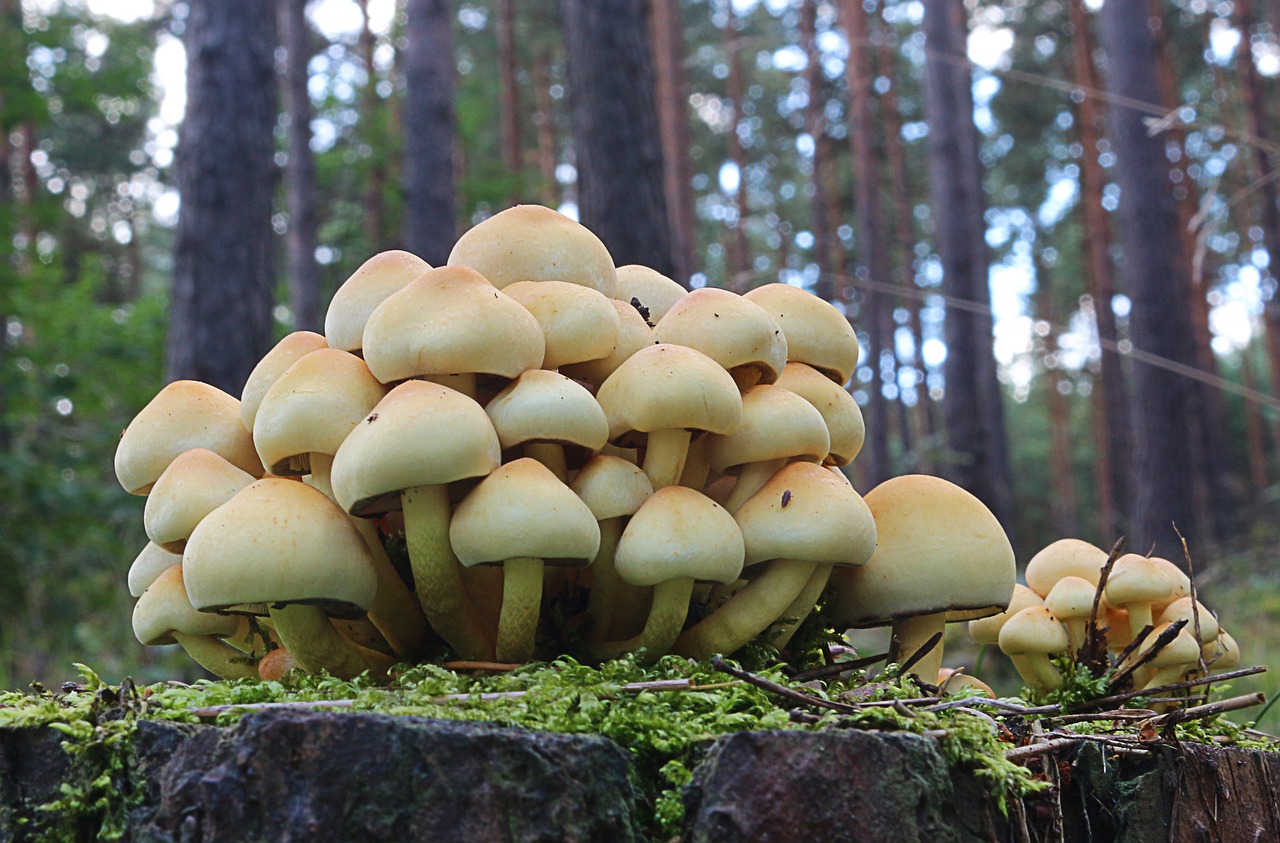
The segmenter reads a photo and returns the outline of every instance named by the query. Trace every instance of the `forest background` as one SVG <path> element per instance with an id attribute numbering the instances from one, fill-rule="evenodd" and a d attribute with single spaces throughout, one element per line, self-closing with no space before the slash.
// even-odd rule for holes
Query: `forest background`
<path id="1" fill-rule="evenodd" d="M 579 218 L 600 235 L 619 263 L 647 263 L 689 287 L 794 283 L 835 302 L 858 329 L 863 361 L 849 387 L 865 413 L 869 440 L 849 473 L 863 493 L 888 476 L 919 471 L 949 476 L 985 500 L 1007 528 L 1021 564 L 1050 541 L 1067 535 L 1192 562 L 1205 596 L 1255 664 L 1280 653 L 1277 503 L 1280 498 L 1280 304 L 1270 268 L 1280 257 L 1278 0 L 966 0 L 275 0 L 0 0 L 0 615 L 0 687 L 59 682 L 85 661 L 109 677 L 190 678 L 195 668 L 132 639 L 125 571 L 145 542 L 141 499 L 123 494 L 111 471 L 117 435 L 168 379 L 197 376 L 238 395 L 250 367 L 285 332 L 320 326 L 331 293 L 369 255 L 404 247 L 439 265 L 464 228 L 515 202 L 540 202 Z"/>

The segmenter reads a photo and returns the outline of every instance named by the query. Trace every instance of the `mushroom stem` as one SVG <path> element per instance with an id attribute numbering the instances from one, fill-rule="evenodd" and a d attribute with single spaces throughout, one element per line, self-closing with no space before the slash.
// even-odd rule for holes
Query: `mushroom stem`
<path id="1" fill-rule="evenodd" d="M 206 670 L 222 679 L 258 678 L 257 668 L 253 658 L 228 645 L 215 636 L 207 635 L 197 635 L 175 631 L 171 634 L 189 657 Z"/>
<path id="2" fill-rule="evenodd" d="M 1086 617 L 1063 618 L 1063 621 L 1068 635 L 1069 647 L 1069 651 L 1074 659 L 1076 653 L 1079 653 L 1085 642 L 1085 630 L 1088 622 Z"/>
<path id="3" fill-rule="evenodd" d="M 463 659 L 487 660 L 493 657 L 493 644 L 489 633 L 481 624 L 478 614 L 464 588 L 460 566 L 449 542 L 449 526 L 451 510 L 446 487 L 442 485 L 412 487 L 402 492 L 401 499 L 405 522 L 405 537 L 418 599 L 427 618 L 439 634 Z"/>
<path id="4" fill-rule="evenodd" d="M 900 664 L 917 653 L 934 635 L 945 631 L 946 611 L 930 614 L 903 617 L 893 620 L 889 658 L 889 662 Z M 943 643 L 940 638 L 936 645 L 912 666 L 911 672 L 931 684 L 936 683 L 942 660 Z"/>
<path id="5" fill-rule="evenodd" d="M 741 468 L 739 477 L 725 504 L 725 508 L 731 513 L 735 512 L 771 478 L 776 471 L 787 463 L 784 458 L 744 464 Z"/>
<path id="6" fill-rule="evenodd" d="M 625 640 L 604 643 L 593 647 L 593 655 L 602 660 L 614 658 L 625 653 L 645 649 L 645 661 L 655 661 L 669 651 L 679 636 L 687 615 L 694 584 L 693 577 L 679 577 L 656 584 L 653 588 L 652 605 L 643 630 L 637 635 Z"/>
<path id="7" fill-rule="evenodd" d="M 825 589 L 834 566 L 827 564 L 818 564 L 805 585 L 792 603 L 781 615 L 782 620 L 776 625 L 771 640 L 772 645 L 780 650 L 786 647 L 797 629 L 812 611 Z"/>
<path id="8" fill-rule="evenodd" d="M 421 379 L 450 388 L 477 401 L 477 389 L 475 373 L 460 373 L 445 375 L 433 375 L 423 376 Z"/>
<path id="9" fill-rule="evenodd" d="M 1129 625 L 1132 635 L 1137 635 L 1144 627 L 1153 625 L 1151 606 L 1150 602 L 1133 602 L 1120 607 L 1128 611 L 1129 617 Z"/>
<path id="10" fill-rule="evenodd" d="M 544 563 L 542 559 L 531 557 L 516 557 L 503 562 L 504 582 L 503 601 L 499 621 L 496 649 L 496 657 L 499 662 L 522 663 L 530 661 L 533 657 L 542 596 Z"/>
<path id="11" fill-rule="evenodd" d="M 683 472 L 691 436 L 690 432 L 687 428 L 658 429 L 648 433 L 645 455 L 642 468 L 649 479 L 654 490 L 677 484 Z"/>
<path id="12" fill-rule="evenodd" d="M 351 679 L 366 671 L 383 674 L 395 663 L 393 658 L 350 642 L 337 631 L 319 607 L 303 604 L 291 604 L 269 610 L 282 644 L 294 657 L 305 672 L 314 674 L 325 670 L 338 678 Z"/>
<path id="13" fill-rule="evenodd" d="M 726 603 L 710 615 L 682 633 L 672 649 L 681 655 L 701 659 L 717 653 L 730 654 L 745 645 L 775 622 L 792 603 L 814 573 L 817 563 L 779 559 L 768 562 L 764 569 Z"/>
<path id="14" fill-rule="evenodd" d="M 619 605 L 622 587 L 629 585 L 618 576 L 614 564 L 614 554 L 623 529 L 622 518 L 609 518 L 598 522 L 601 536 L 600 548 L 589 569 L 593 577 L 589 594 L 586 613 L 590 623 L 589 641 L 594 644 L 608 640 L 610 622 L 615 605 Z"/>
<path id="15" fill-rule="evenodd" d="M 710 439 L 704 435 L 690 443 L 687 453 L 686 460 L 680 479 L 680 484 L 698 490 L 704 490 L 710 470 Z"/>
<path id="16" fill-rule="evenodd" d="M 1039 654 L 1009 655 L 1015 668 L 1023 680 L 1029 687 L 1043 691 L 1050 691 L 1057 690 L 1062 685 L 1062 678 L 1047 655 Z"/>
<path id="17" fill-rule="evenodd" d="M 561 482 L 568 483 L 568 471 L 564 446 L 553 442 L 529 442 L 524 445 L 525 455 L 536 460 L 548 468 Z"/>

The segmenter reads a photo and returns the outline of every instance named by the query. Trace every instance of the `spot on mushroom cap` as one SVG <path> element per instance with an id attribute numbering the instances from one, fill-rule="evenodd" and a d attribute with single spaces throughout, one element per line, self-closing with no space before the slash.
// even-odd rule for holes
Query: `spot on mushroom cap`
<path id="1" fill-rule="evenodd" d="M 227 501 L 242 488 L 254 482 L 255 478 L 208 449 L 193 449 L 177 456 L 157 480 L 148 496 L 144 509 L 144 527 L 151 542 L 172 553 L 181 553 L 188 537 L 201 520 L 210 512 Z"/>
<path id="2" fill-rule="evenodd" d="M 684 346 L 660 344 L 646 347 L 630 357 L 602 384 L 596 396 L 609 421 L 611 442 L 619 443 L 628 433 L 677 428 L 686 428 L 714 433 L 729 433 L 738 426 L 742 413 L 742 398 L 732 378 L 725 369 L 704 354 Z"/>
<path id="3" fill-rule="evenodd" d="M 742 393 L 742 419 L 732 432 L 712 436 L 708 446 L 712 470 L 722 474 L 748 463 L 782 459 L 798 459 L 820 463 L 830 451 L 830 440 L 826 424 L 818 410 L 801 396 L 777 385 L 759 384 Z"/>
<path id="4" fill-rule="evenodd" d="M 523 373 L 495 396 L 485 407 L 503 449 L 512 448 L 528 442 L 552 442 L 597 451 L 606 444 L 608 437 L 608 422 L 602 409 L 586 388 L 560 373 L 541 369 L 533 369 Z"/>
<path id="5" fill-rule="evenodd" d="M 588 461 L 575 475 L 570 487 L 589 507 L 597 521 L 634 514 L 653 491 L 650 480 L 638 466 L 620 457 L 600 454 Z"/>
<path id="6" fill-rule="evenodd" d="M 677 282 L 653 269 L 642 265 L 632 264 L 617 268 L 617 298 L 629 304 L 633 298 L 649 311 L 649 323 L 656 324 L 688 291 Z"/>
<path id="7" fill-rule="evenodd" d="M 833 305 L 813 293 L 785 283 L 775 283 L 756 287 L 743 296 L 764 308 L 781 328 L 786 339 L 788 348 L 787 359 L 812 366 L 839 386 L 847 383 L 856 368 L 859 356 L 859 347 L 854 329 L 847 318 Z"/>
<path id="8" fill-rule="evenodd" d="M 653 328 L 654 342 L 675 344 L 697 349 L 713 359 L 728 371 L 743 368 L 757 371 L 760 382 L 775 383 L 786 363 L 788 350 L 786 338 L 781 329 L 768 312 L 753 302 L 728 290 L 708 287 L 692 291 L 679 300 Z"/>
<path id="9" fill-rule="evenodd" d="M 668 486 L 654 492 L 631 518 L 620 539 L 615 554 L 615 566 L 620 577 L 632 585 L 649 586 L 680 577 L 691 577 L 695 580 L 728 584 L 734 582 L 741 572 L 745 555 L 744 540 L 736 521 L 724 508 L 696 490 L 680 486 Z"/>
<path id="10" fill-rule="evenodd" d="M 561 366 L 605 357 L 615 349 L 619 341 L 620 318 L 610 299 L 594 289 L 571 283 L 551 281 L 543 282 L 523 281 L 508 285 L 502 291 L 526 308 L 540 324 L 545 342 L 545 351 L 542 368 L 556 369 Z"/>
<path id="11" fill-rule="evenodd" d="M 830 448 L 824 464 L 842 466 L 850 464 L 860 451 L 865 441 L 865 423 L 860 409 L 850 393 L 816 370 L 802 363 L 788 362 L 776 384 L 801 396 L 818 410 L 827 426 L 830 442 Z"/>
<path id="12" fill-rule="evenodd" d="M 246 429 L 252 431 L 259 405 L 270 386 L 297 360 L 315 350 L 328 347 L 324 337 L 311 331 L 295 331 L 285 336 L 259 361 L 250 374 L 241 395 L 241 418 Z"/>
<path id="13" fill-rule="evenodd" d="M 1066 576 L 1077 576 L 1097 585 L 1103 567 L 1109 558 L 1108 554 L 1090 543 L 1075 538 L 1067 538 L 1053 542 L 1035 554 L 1027 564 L 1025 575 L 1028 586 L 1042 597 L 1046 596 L 1057 581 Z"/>
<path id="14" fill-rule="evenodd" d="M 1070 645 L 1065 626 L 1044 606 L 1031 606 L 1016 613 L 1001 628 L 998 641 L 1001 651 L 1008 655 L 1047 655 L 1065 652 Z"/>
<path id="15" fill-rule="evenodd" d="M 424 259 L 405 251 L 391 250 L 377 254 L 365 261 L 336 291 L 327 310 L 325 320 L 325 337 L 331 347 L 356 353 L 362 348 L 364 331 L 369 316 L 387 297 L 403 288 L 432 267 Z"/>
<path id="16" fill-rule="evenodd" d="M 195 635 L 210 635 L 225 636 L 234 634 L 240 622 L 237 618 L 196 611 L 188 598 L 183 579 L 183 570 L 181 564 L 171 566 L 160 573 L 138 599 L 132 615 L 132 624 L 135 636 L 140 643 L 150 646 L 174 644 L 173 632 Z"/>

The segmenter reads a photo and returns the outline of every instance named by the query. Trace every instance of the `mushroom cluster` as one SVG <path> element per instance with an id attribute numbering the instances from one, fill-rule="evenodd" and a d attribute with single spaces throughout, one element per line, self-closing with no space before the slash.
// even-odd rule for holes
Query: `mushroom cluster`
<path id="1" fill-rule="evenodd" d="M 168 385 L 130 422 L 116 452 L 116 473 L 127 492 L 144 495 L 148 543 L 129 572 L 135 632 L 144 644 L 178 643 L 211 672 L 229 678 L 287 666 L 348 677 L 417 658 L 442 642 L 463 658 L 521 663 L 546 652 L 547 600 L 567 592 L 582 596 L 578 621 L 589 657 L 728 654 L 762 635 L 783 646 L 831 580 L 874 561 L 878 520 L 841 472 L 863 445 L 863 417 L 844 386 L 857 364 L 858 346 L 850 323 L 834 306 L 796 287 L 772 283 L 742 295 L 711 287 L 690 292 L 645 266 L 616 267 L 604 244 L 583 226 L 548 208 L 517 205 L 466 231 L 441 268 L 399 250 L 373 256 L 343 284 L 328 307 L 324 333 L 289 333 L 259 362 L 238 400 L 206 384 L 183 380 Z M 1008 603 L 976 588 L 956 606 L 919 605 L 954 620 Z M 385 549 L 390 536 L 403 536 L 409 566 L 398 565 Z"/>

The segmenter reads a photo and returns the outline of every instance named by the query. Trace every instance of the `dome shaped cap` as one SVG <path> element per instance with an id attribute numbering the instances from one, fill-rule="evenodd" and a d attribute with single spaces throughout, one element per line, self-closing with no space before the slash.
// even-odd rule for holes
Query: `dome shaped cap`
<path id="1" fill-rule="evenodd" d="M 655 491 L 631 518 L 623 532 L 615 554 L 615 568 L 622 579 L 636 586 L 653 586 L 672 579 L 687 577 L 706 582 L 733 583 L 740 575 L 745 555 L 745 547 L 741 531 L 733 517 L 721 506 L 695 490 L 681 486 L 668 486 Z"/>
<path id="2" fill-rule="evenodd" d="M 181 553 L 189 536 L 199 522 L 212 511 L 226 502 L 239 491 L 253 482 L 255 478 L 208 449 L 193 449 L 177 456 L 156 482 L 147 498 L 144 510 L 144 527 L 151 542 L 172 553 Z"/>
<path id="3" fill-rule="evenodd" d="M 335 616 L 356 617 L 366 613 L 375 595 L 377 579 L 367 546 L 350 520 L 325 494 L 303 483 L 280 478 L 266 478 L 249 485 L 203 519 L 189 539 L 183 557 L 184 577 L 192 604 L 201 611 L 214 612 L 248 604 L 279 605 L 297 603 L 316 605 Z"/>
<path id="4" fill-rule="evenodd" d="M 1019 583 L 1014 585 L 1013 593 L 1007 608 L 996 614 L 970 621 L 968 625 L 969 634 L 978 644 L 989 645 L 997 644 L 1000 629 L 1008 619 L 1021 610 L 1033 606 L 1044 606 L 1044 601 L 1041 597 L 1025 585 Z"/>
<path id="5" fill-rule="evenodd" d="M 1113 566 L 1105 587 L 1105 593 L 1109 604 L 1118 607 L 1126 607 L 1134 603 L 1143 603 L 1147 604 L 1169 600 L 1174 586 L 1163 569 L 1146 557 L 1131 553 L 1119 557 Z"/>
<path id="6" fill-rule="evenodd" d="M 712 436 L 709 445 L 710 465 L 715 472 L 723 474 L 748 463 L 785 459 L 795 459 L 820 463 L 829 453 L 830 441 L 826 424 L 816 408 L 800 396 L 776 385 L 758 384 L 742 393 L 742 414 L 740 423 L 731 433 Z"/>
<path id="7" fill-rule="evenodd" d="M 1027 564 L 1025 575 L 1028 586 L 1042 597 L 1046 596 L 1057 581 L 1066 576 L 1075 576 L 1087 580 L 1096 586 L 1100 579 L 1101 571 L 1110 557 L 1106 552 L 1087 542 L 1072 537 L 1053 542 L 1035 554 Z"/>
<path id="8" fill-rule="evenodd" d="M 841 566 L 863 565 L 870 559 L 876 545 L 876 525 L 869 507 L 853 489 L 815 463 L 789 463 L 778 471 L 737 510 L 735 516 L 744 537 L 747 567 L 774 559 L 798 560 Z"/>
<path id="9" fill-rule="evenodd" d="M 975 496 L 949 481 L 926 475 L 907 475 L 884 481 L 864 497 L 876 520 L 878 545 L 867 565 L 834 573 L 840 578 L 840 599 L 837 610 L 841 619 L 857 627 L 882 625 L 901 617 L 947 612 L 949 621 L 971 620 L 1000 612 L 1009 605 L 1015 582 L 1015 559 L 1010 543 L 995 516 Z"/>
<path id="10" fill-rule="evenodd" d="M 513 378 L 528 369 L 541 367 L 544 354 L 542 327 L 528 310 L 501 292 L 475 271 L 458 266 L 430 270 L 402 289 L 386 298 L 368 318 L 364 336 L 364 356 L 373 375 L 385 384 L 425 376 L 471 373 Z"/>
<path id="11" fill-rule="evenodd" d="M 260 360 L 248 377 L 241 398 L 241 416 L 245 429 L 252 431 L 257 411 L 263 397 L 272 384 L 295 362 L 303 356 L 315 350 L 328 347 L 324 337 L 311 331 L 296 331 L 285 336 Z"/>
<path id="12" fill-rule="evenodd" d="M 334 455 L 350 431 L 365 419 L 387 390 L 371 373 L 363 360 L 345 351 L 325 347 L 305 355 L 276 380 L 264 396 L 255 420 L 253 438 L 260 457 L 274 475 L 309 473 L 311 453 Z"/>
<path id="13" fill-rule="evenodd" d="M 444 484 L 467 478 L 485 476 L 500 464 L 499 439 L 482 406 L 466 396 L 447 387 L 424 381 L 408 381 L 393 388 L 351 432 L 335 456 L 330 477 L 336 500 L 343 508 L 355 515 L 372 515 L 398 508 L 398 501 L 387 500 L 406 489 Z"/>
<path id="14" fill-rule="evenodd" d="M 1200 640 L 1202 644 L 1210 644 L 1218 638 L 1220 629 L 1217 619 L 1207 607 L 1187 596 L 1175 600 L 1168 604 L 1159 615 L 1153 619 L 1156 624 L 1169 624 L 1184 619 L 1188 622 L 1185 629 L 1194 633 L 1197 616 L 1200 629 Z"/>
<path id="15" fill-rule="evenodd" d="M 715 433 L 731 433 L 741 421 L 742 399 L 733 380 L 723 368 L 704 354 L 684 346 L 661 344 L 647 347 L 628 358 L 601 386 L 596 396 L 609 421 L 611 441 L 621 445 L 631 432 L 645 433 L 660 429 L 685 428 Z"/>
<path id="16" fill-rule="evenodd" d="M 594 289 L 571 283 L 554 281 L 545 282 L 521 281 L 509 285 L 502 291 L 522 305 L 535 317 L 542 329 L 545 345 L 542 368 L 557 369 L 564 365 L 603 358 L 612 353 L 619 341 L 620 318 L 610 299 Z"/>
<path id="17" fill-rule="evenodd" d="M 703 352 L 727 370 L 734 372 L 748 385 L 757 382 L 774 383 L 780 375 L 787 360 L 787 342 L 780 328 L 764 309 L 731 291 L 709 287 L 692 291 L 680 299 L 654 327 L 653 336 L 655 342 L 686 346 Z"/>
<path id="18" fill-rule="evenodd" d="M 549 442 L 597 451 L 607 443 L 609 428 L 604 411 L 585 387 L 560 373 L 541 369 L 525 371 L 487 403 L 485 411 L 492 422 L 502 448 L 507 449 L 529 442 Z"/>
<path id="19" fill-rule="evenodd" d="M 999 637 L 999 647 L 1006 655 L 1050 655 L 1065 652 L 1069 645 L 1067 634 L 1064 625 L 1044 606 L 1030 606 L 1016 613 L 1002 627 Z"/>
<path id="20" fill-rule="evenodd" d="M 648 312 L 647 322 L 651 325 L 656 324 L 688 291 L 677 282 L 653 269 L 642 265 L 632 264 L 617 268 L 617 291 L 616 298 L 633 305 L 637 303 Z"/>
<path id="21" fill-rule="evenodd" d="M 653 495 L 653 488 L 647 476 L 638 466 L 620 457 L 599 454 L 586 463 L 576 474 L 569 487 L 589 506 L 597 522 L 634 514 L 649 496 Z"/>
<path id="22" fill-rule="evenodd" d="M 458 239 L 447 261 L 448 265 L 470 267 L 485 276 L 499 289 L 517 281 L 563 281 L 593 288 L 610 297 L 616 297 L 616 272 L 613 259 L 600 239 L 583 225 L 556 211 L 540 205 L 517 205 L 496 214 L 471 228 Z"/>
<path id="23" fill-rule="evenodd" d="M 598 387 L 626 360 L 636 352 L 652 343 L 652 330 L 633 306 L 625 302 L 609 299 L 619 319 L 618 341 L 613 350 L 607 355 L 596 359 L 574 364 L 566 364 L 560 367 L 561 372 L 568 376 L 591 384 Z"/>
<path id="24" fill-rule="evenodd" d="M 788 362 L 776 385 L 791 391 L 805 399 L 817 409 L 826 424 L 830 441 L 830 449 L 823 461 L 826 465 L 843 466 L 852 462 L 862 448 L 865 440 L 865 425 L 861 410 L 849 392 L 811 367 L 802 363 Z"/>
<path id="25" fill-rule="evenodd" d="M 599 526 L 589 507 L 548 469 L 533 459 L 522 458 L 497 468 L 476 486 L 458 506 L 450 526 L 450 540 L 459 560 L 466 566 L 501 563 L 509 559 L 532 557 L 542 559 L 548 564 L 586 566 L 596 556 L 600 542 Z"/>
<path id="26" fill-rule="evenodd" d="M 208 448 L 255 477 L 264 473 L 249 432 L 242 424 L 239 400 L 206 383 L 181 379 L 165 386 L 134 418 L 122 434 L 115 454 L 114 465 L 117 478 L 124 489 L 131 494 L 145 495 L 176 456 L 194 448 Z"/>
<path id="27" fill-rule="evenodd" d="M 858 364 L 859 346 L 855 332 L 849 321 L 835 306 L 814 294 L 786 283 L 774 283 L 758 287 L 744 294 L 745 298 L 761 306 L 780 325 L 787 342 L 787 359 L 811 366 L 838 385 L 847 384 Z"/>
<path id="28" fill-rule="evenodd" d="M 362 349 L 364 332 L 369 315 L 388 297 L 406 286 L 432 267 L 424 260 L 408 252 L 397 250 L 381 252 L 368 259 L 339 287 L 329 305 L 325 319 L 325 337 L 331 347 L 355 353 Z"/>
<path id="29" fill-rule="evenodd" d="M 132 615 L 132 624 L 136 639 L 146 646 L 170 645 L 176 643 L 174 632 L 197 635 L 230 636 L 237 632 L 241 621 L 235 617 L 197 611 L 188 599 L 183 580 L 182 565 L 174 565 L 162 571 L 138 599 Z"/>
<path id="30" fill-rule="evenodd" d="M 181 564 L 182 558 L 181 554 L 168 551 L 153 542 L 148 542 L 132 563 L 128 573 L 128 586 L 131 597 L 138 598 L 159 575 L 169 568 Z"/>

